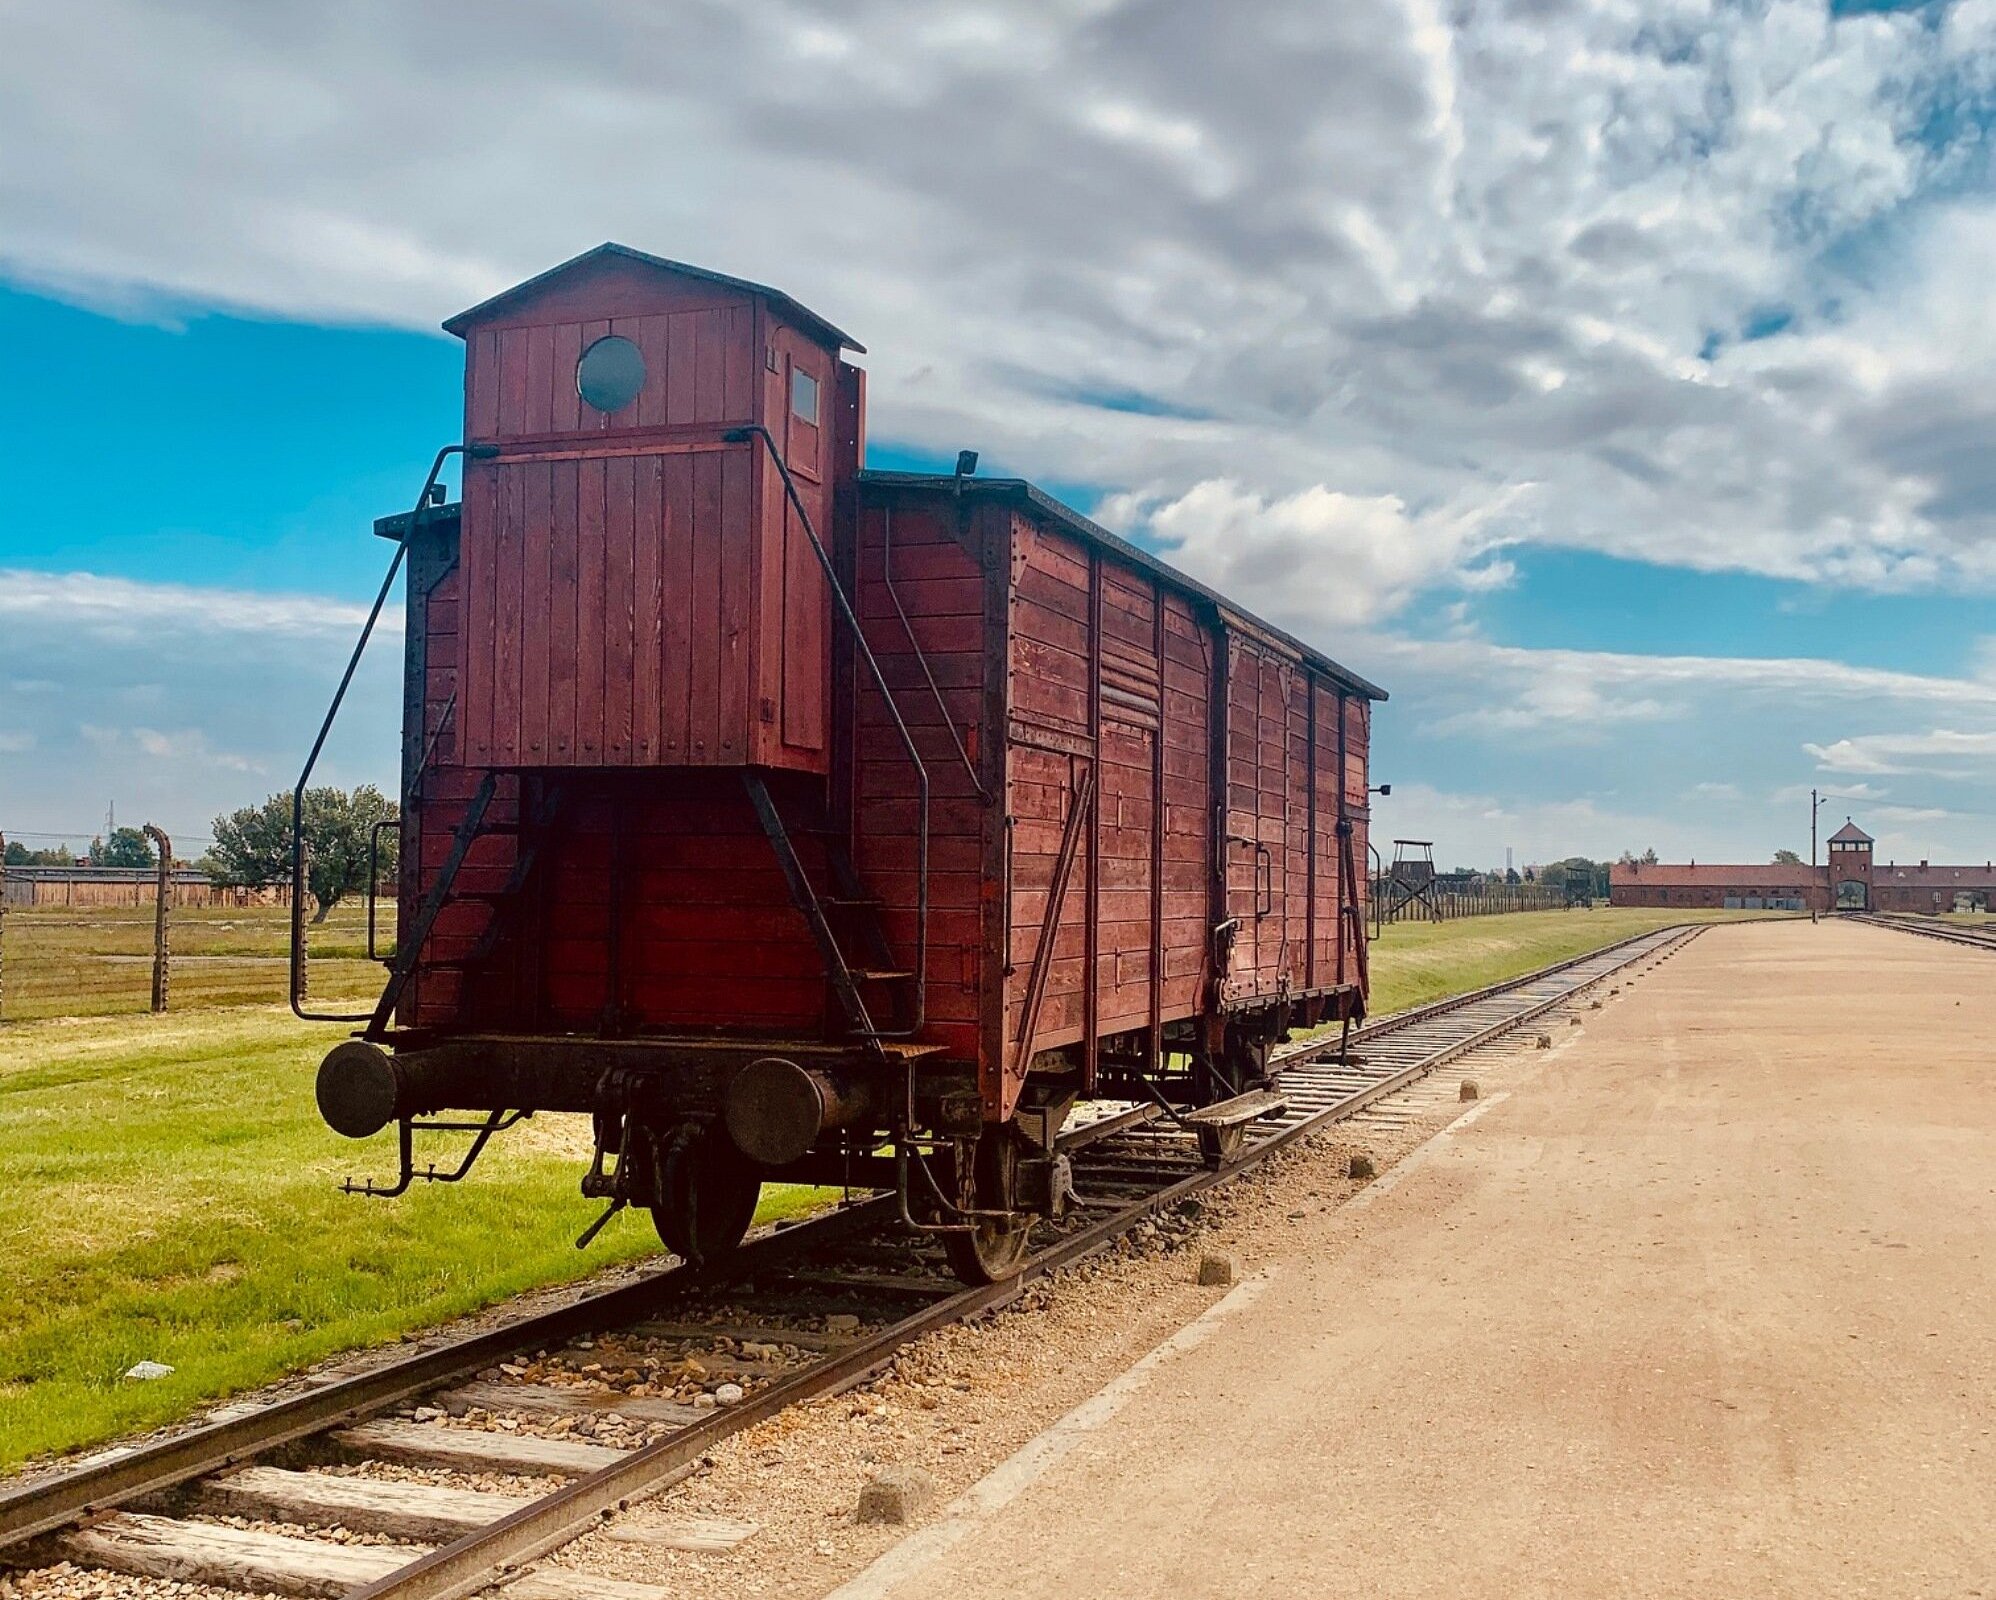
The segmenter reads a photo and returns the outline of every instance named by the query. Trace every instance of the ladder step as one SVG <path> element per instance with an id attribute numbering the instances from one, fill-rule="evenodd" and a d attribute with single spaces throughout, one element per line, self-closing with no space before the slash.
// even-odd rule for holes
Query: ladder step
<path id="1" fill-rule="evenodd" d="M 828 908 L 843 909 L 877 909 L 884 908 L 886 901 L 877 897 L 854 897 L 820 896 L 820 904 Z"/>
<path id="2" fill-rule="evenodd" d="M 850 970 L 851 977 L 858 981 L 867 982 L 879 982 L 908 980 L 914 978 L 913 971 L 864 969 L 855 968 Z"/>

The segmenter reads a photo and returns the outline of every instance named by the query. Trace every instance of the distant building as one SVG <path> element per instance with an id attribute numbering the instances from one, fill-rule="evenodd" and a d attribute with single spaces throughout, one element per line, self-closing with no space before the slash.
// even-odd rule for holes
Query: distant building
<path id="1" fill-rule="evenodd" d="M 1871 910 L 1932 913 L 1988 909 L 1996 900 L 1996 864 L 1987 861 L 1981 866 L 1874 864 L 1872 837 L 1849 821 L 1829 838 L 1826 865 L 1728 865 L 1616 863 L 1610 870 L 1610 901 L 1612 905 L 1755 909 Z"/>

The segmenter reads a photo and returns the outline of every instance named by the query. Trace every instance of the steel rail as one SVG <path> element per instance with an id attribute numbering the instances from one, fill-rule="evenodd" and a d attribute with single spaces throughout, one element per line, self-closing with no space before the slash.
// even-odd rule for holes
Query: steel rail
<path id="1" fill-rule="evenodd" d="M 1962 946 L 1987 950 L 1996 950 L 1996 924 L 1988 932 L 1967 928 L 1943 928 L 1880 913 L 1846 913 L 1851 920 L 1870 926 L 1887 928 Z"/>
<path id="2" fill-rule="evenodd" d="M 703 1276 L 682 1264 L 619 1287 L 270 1404 L 244 1416 L 201 1425 L 111 1458 L 0 1490 L 0 1550 L 196 1478 L 243 1463 L 277 1447 L 337 1428 L 468 1376 L 515 1353 L 644 1318 L 677 1289 L 755 1270 L 873 1220 L 884 1220 L 891 1207 L 878 1197 L 752 1241 L 733 1257 L 725 1274 L 716 1269 Z"/>
<path id="3" fill-rule="evenodd" d="M 801 1401 L 854 1386 L 885 1367 L 903 1345 L 921 1334 L 1004 1306 L 1034 1281 L 1112 1243 L 1149 1215 L 1232 1178 L 1305 1134 L 1350 1116 L 1439 1066 L 1573 997 L 1653 950 L 1676 946 L 1703 929 L 1674 929 L 1675 940 L 1660 940 L 1656 930 L 1588 954 L 1587 961 L 1639 942 L 1646 948 L 1515 1016 L 1497 1021 L 1382 1080 L 1260 1138 L 1222 1166 L 1200 1170 L 1119 1208 L 1030 1258 L 1018 1274 L 997 1284 L 967 1289 L 896 1322 L 847 1352 L 829 1357 L 732 1408 L 645 1446 L 617 1463 L 569 1483 L 534 1503 L 349 1593 L 347 1600 L 464 1600 L 598 1524 L 602 1517 L 669 1485 L 716 1443 Z M 1523 988 L 1580 964 L 1576 959 L 1514 981 L 1506 989 Z"/>
<path id="4" fill-rule="evenodd" d="M 1036 1280 L 1114 1242 L 1146 1217 L 1239 1174 L 1304 1135 L 1350 1116 L 1461 1055 L 1530 1021 L 1649 954 L 1671 952 L 1703 930 L 1703 924 L 1652 930 L 1485 988 L 1382 1019 L 1352 1037 L 1375 1039 L 1547 980 L 1622 951 L 1625 957 L 1519 1012 L 1508 1013 L 1322 1108 L 1289 1118 L 1216 1168 L 1203 1168 L 1126 1202 L 1029 1258 L 1019 1274 L 1000 1283 L 962 1290 L 897 1321 L 845 1352 L 821 1360 L 730 1408 L 669 1435 L 351 1593 L 353 1600 L 459 1600 L 581 1533 L 607 1512 L 671 1485 L 716 1442 L 799 1401 L 861 1383 L 885 1366 L 904 1343 L 932 1329 L 1004 1306 Z M 726 1263 L 703 1271 L 684 1265 L 269 1405 L 242 1417 L 200 1426 L 117 1457 L 0 1491 L 0 1550 L 353 1422 L 465 1378 L 509 1355 L 646 1318 L 677 1291 L 741 1280 L 889 1216 L 892 1196 L 880 1196 L 751 1242 Z M 1282 1065 L 1291 1068 L 1335 1048 L 1335 1038 L 1285 1053 Z M 1075 1131 L 1074 1148 L 1104 1136 L 1099 1123 Z M 1145 1119 L 1110 1118 L 1111 1134 L 1132 1131 Z"/>

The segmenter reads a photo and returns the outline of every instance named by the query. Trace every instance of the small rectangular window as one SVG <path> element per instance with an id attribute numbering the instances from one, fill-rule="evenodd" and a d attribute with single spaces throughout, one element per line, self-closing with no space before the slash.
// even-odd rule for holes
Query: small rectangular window
<path id="1" fill-rule="evenodd" d="M 802 420 L 815 426 L 818 422 L 819 382 L 813 375 L 800 368 L 792 368 L 791 402 L 793 413 Z"/>

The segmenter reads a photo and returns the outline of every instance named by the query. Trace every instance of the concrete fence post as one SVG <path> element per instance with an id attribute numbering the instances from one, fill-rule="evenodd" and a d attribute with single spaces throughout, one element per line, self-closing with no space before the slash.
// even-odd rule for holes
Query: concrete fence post
<path id="1" fill-rule="evenodd" d="M 0 1018 L 5 1016 L 5 987 L 4 983 L 6 899 L 6 843 L 4 833 L 0 833 Z"/>
<path id="2" fill-rule="evenodd" d="M 154 844 L 158 854 L 155 893 L 155 916 L 151 1009 L 154 1014 L 164 1013 L 168 1006 L 170 963 L 169 922 L 172 893 L 172 846 L 170 837 L 161 829 L 148 821 L 141 830 Z"/>
<path id="3" fill-rule="evenodd" d="M 307 895 L 300 890 L 310 882 L 310 843 L 301 845 L 300 869 L 289 886 L 290 900 L 292 957 L 290 974 L 291 998 L 294 1006 L 303 1006 L 307 999 L 307 929 L 303 909 Z"/>

